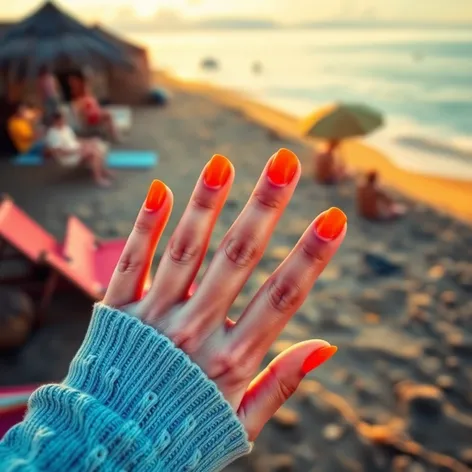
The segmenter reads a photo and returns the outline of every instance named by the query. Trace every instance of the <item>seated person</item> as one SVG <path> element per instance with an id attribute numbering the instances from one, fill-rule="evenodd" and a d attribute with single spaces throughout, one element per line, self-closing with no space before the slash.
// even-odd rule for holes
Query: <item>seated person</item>
<path id="1" fill-rule="evenodd" d="M 358 186 L 357 193 L 357 205 L 359 214 L 367 219 L 374 220 L 391 220 L 405 214 L 406 210 L 405 206 L 397 203 L 382 190 L 378 187 L 378 172 L 372 171 L 367 173 L 364 181 Z"/>
<path id="2" fill-rule="evenodd" d="M 334 184 L 340 181 L 347 179 L 350 175 L 347 170 L 345 165 L 340 158 L 337 151 L 341 142 L 334 140 L 329 142 L 325 151 L 315 156 L 314 165 L 314 176 L 316 181 L 323 184 Z"/>
<path id="3" fill-rule="evenodd" d="M 106 146 L 101 140 L 97 139 L 79 140 L 72 129 L 67 123 L 61 112 L 56 112 L 53 117 L 51 125 L 46 134 L 45 142 L 46 150 L 60 165 L 68 167 L 74 167 L 84 163 L 90 167 L 94 179 L 97 184 L 105 187 L 111 184 L 112 173 L 106 167 L 105 159 L 107 150 Z"/>
<path id="4" fill-rule="evenodd" d="M 51 119 L 55 112 L 60 110 L 62 103 L 59 86 L 55 76 L 47 66 L 42 66 L 39 71 L 39 74 L 37 80 L 38 93 L 43 105 L 44 114 L 43 119 L 46 125 L 49 125 Z"/>
<path id="5" fill-rule="evenodd" d="M 22 154 L 29 152 L 42 152 L 43 144 L 40 140 L 41 134 L 40 130 L 38 126 L 39 116 L 38 112 L 30 105 L 26 103 L 20 103 L 17 107 L 14 114 L 8 119 L 7 126 L 7 130 L 10 138 L 16 150 Z"/>
<path id="6" fill-rule="evenodd" d="M 72 99 L 72 105 L 75 112 L 86 127 L 99 127 L 103 126 L 107 134 L 107 137 L 114 141 L 119 141 L 119 136 L 113 118 L 109 112 L 103 109 L 96 98 L 89 89 L 85 75 L 78 70 L 69 76 L 69 83 Z"/>

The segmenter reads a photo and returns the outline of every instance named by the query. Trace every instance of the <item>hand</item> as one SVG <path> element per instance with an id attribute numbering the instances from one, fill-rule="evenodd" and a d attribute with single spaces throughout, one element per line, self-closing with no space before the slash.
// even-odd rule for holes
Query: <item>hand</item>
<path id="1" fill-rule="evenodd" d="M 236 323 L 227 318 L 228 311 L 261 258 L 277 223 L 293 193 L 300 176 L 300 163 L 292 152 L 282 148 L 269 160 L 246 206 L 225 236 L 195 293 L 190 296 L 189 291 L 203 261 L 215 223 L 229 193 L 234 177 L 234 168 L 224 156 L 215 155 L 206 166 L 198 181 L 189 203 L 163 255 L 149 291 L 142 297 L 143 289 L 157 244 L 170 215 L 173 199 L 171 191 L 160 181 L 153 181 L 112 279 L 103 302 L 137 317 L 167 336 L 195 362 L 217 386 L 238 415 L 251 440 L 255 439 L 264 425 L 295 390 L 306 374 L 334 354 L 336 348 L 325 341 L 312 340 L 297 344 L 281 354 L 261 373 L 254 378 L 267 351 L 305 299 L 314 283 L 342 242 L 346 231 L 346 217 L 339 209 L 333 208 L 319 215 L 308 228 L 290 254 L 259 290 Z"/>

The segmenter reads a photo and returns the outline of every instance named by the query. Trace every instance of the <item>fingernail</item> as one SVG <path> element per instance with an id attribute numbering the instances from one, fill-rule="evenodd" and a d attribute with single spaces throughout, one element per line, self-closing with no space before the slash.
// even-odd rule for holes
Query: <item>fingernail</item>
<path id="1" fill-rule="evenodd" d="M 221 155 L 216 154 L 212 158 L 207 165 L 205 169 L 203 178 L 205 185 L 213 189 L 217 189 L 223 186 L 227 181 L 231 173 L 231 164 L 229 160 L 225 157 Z"/>
<path id="2" fill-rule="evenodd" d="M 158 180 L 153 180 L 149 188 L 146 198 L 144 206 L 147 211 L 154 212 L 158 210 L 162 205 L 166 197 L 167 193 L 167 189 L 165 185 L 162 181 Z"/>
<path id="3" fill-rule="evenodd" d="M 326 240 L 334 240 L 339 236 L 347 222 L 347 218 L 343 211 L 336 207 L 332 207 L 320 215 L 316 220 L 314 226 L 315 231 L 320 238 Z"/>
<path id="4" fill-rule="evenodd" d="M 267 176 L 270 182 L 278 186 L 284 186 L 290 183 L 295 175 L 298 167 L 298 157 L 291 151 L 282 147 L 272 158 L 267 171 Z"/>
<path id="5" fill-rule="evenodd" d="M 335 346 L 326 346 L 318 349 L 311 353 L 305 360 L 302 366 L 303 375 L 307 374 L 322 364 L 333 356 L 337 352 L 338 348 Z"/>

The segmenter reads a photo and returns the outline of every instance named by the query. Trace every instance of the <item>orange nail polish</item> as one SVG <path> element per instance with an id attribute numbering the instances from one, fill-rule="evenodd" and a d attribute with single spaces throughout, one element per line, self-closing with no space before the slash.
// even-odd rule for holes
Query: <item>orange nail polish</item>
<path id="1" fill-rule="evenodd" d="M 328 240 L 332 240 L 338 237 L 342 231 L 347 221 L 346 215 L 338 208 L 332 207 L 320 215 L 315 222 L 314 228 L 318 236 L 322 239 Z"/>
<path id="2" fill-rule="evenodd" d="M 203 178 L 205 185 L 213 189 L 217 189 L 223 186 L 227 181 L 231 173 L 231 164 L 229 160 L 225 157 L 221 155 L 216 154 L 212 158 L 207 165 L 205 169 Z"/>
<path id="3" fill-rule="evenodd" d="M 329 359 L 337 352 L 338 348 L 335 346 L 326 346 L 318 349 L 311 353 L 305 360 L 302 366 L 302 372 L 304 376 L 316 368 Z"/>
<path id="4" fill-rule="evenodd" d="M 149 188 L 147 196 L 145 202 L 145 209 L 151 212 L 157 211 L 162 205 L 166 197 L 167 193 L 167 189 L 164 183 L 159 180 L 153 180 Z"/>
<path id="5" fill-rule="evenodd" d="M 285 186 L 291 182 L 297 170 L 299 161 L 296 155 L 288 149 L 282 148 L 272 157 L 267 172 L 267 177 L 274 185 L 281 186 Z"/>

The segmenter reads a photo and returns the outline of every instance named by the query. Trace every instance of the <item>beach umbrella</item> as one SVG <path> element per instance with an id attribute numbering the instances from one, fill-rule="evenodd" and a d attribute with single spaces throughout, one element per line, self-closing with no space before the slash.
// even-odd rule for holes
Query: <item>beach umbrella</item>
<path id="1" fill-rule="evenodd" d="M 383 118 L 381 113 L 365 105 L 359 104 L 354 104 L 340 103 L 326 106 L 319 109 L 310 115 L 302 122 L 301 127 L 303 134 L 311 137 L 329 140 L 339 140 L 353 137 L 366 135 L 383 125 Z"/>
<path id="2" fill-rule="evenodd" d="M 55 65 L 59 63 L 64 63 L 71 67 L 81 67 L 88 64 L 98 66 L 105 64 L 121 65 L 131 67 L 131 62 L 126 51 L 118 45 L 108 40 L 92 28 L 87 27 L 60 9 L 53 2 L 49 1 L 31 15 L 9 28 L 0 41 L 0 69 L 11 71 L 15 75 L 22 73 L 35 73 L 43 65 Z"/>

